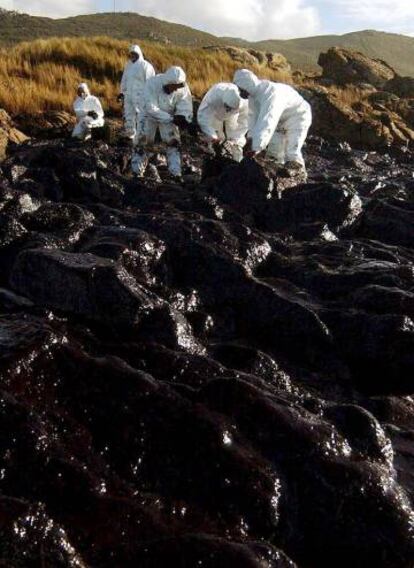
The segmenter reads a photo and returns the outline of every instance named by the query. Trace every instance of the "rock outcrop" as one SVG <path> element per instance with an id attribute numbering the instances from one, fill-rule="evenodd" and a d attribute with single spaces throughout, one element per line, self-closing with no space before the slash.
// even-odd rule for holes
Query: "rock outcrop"
<path id="1" fill-rule="evenodd" d="M 414 211 L 413 152 L 392 147 L 387 153 L 353 150 L 349 145 L 311 136 L 305 149 L 310 179 L 304 184 L 280 177 L 269 167 L 248 159 L 239 164 L 199 154 L 193 146 L 184 161 L 192 179 L 184 184 L 133 180 L 124 174 L 123 149 L 93 142 L 84 146 L 70 141 L 32 142 L 14 149 L 1 167 L 0 202 L 0 562 L 6 566 L 131 567 L 286 568 L 332 566 L 409 567 L 413 562 L 414 370 Z M 166 167 L 154 158 L 162 178 Z"/>
<path id="2" fill-rule="evenodd" d="M 323 77 L 334 80 L 336 84 L 361 83 L 367 83 L 379 88 L 383 88 L 387 83 L 395 77 L 396 73 L 387 63 L 381 60 L 371 58 L 359 52 L 338 47 L 334 47 L 329 49 L 326 53 L 321 53 L 318 60 L 318 64 L 323 68 Z"/>
<path id="3" fill-rule="evenodd" d="M 389 81 L 384 85 L 384 89 L 393 93 L 397 95 L 402 98 L 414 99 L 414 77 L 402 77 L 397 75 Z"/>
<path id="4" fill-rule="evenodd" d="M 0 109 L 0 162 L 6 157 L 7 149 L 9 143 L 19 144 L 28 140 L 28 136 L 27 136 L 14 127 L 14 125 L 9 115 L 2 109 Z"/>
<path id="5" fill-rule="evenodd" d="M 291 66 L 285 57 L 281 53 L 265 52 L 253 49 L 242 48 L 231 46 L 210 46 L 203 48 L 206 50 L 226 53 L 236 62 L 242 66 L 249 67 L 254 66 L 258 66 L 282 73 L 287 76 L 290 76 L 292 72 Z"/>
<path id="6" fill-rule="evenodd" d="M 319 86 L 298 89 L 312 106 L 314 121 L 311 130 L 317 135 L 332 140 L 345 141 L 356 147 L 374 149 L 386 148 L 391 145 L 404 146 L 414 143 L 414 125 L 412 119 L 412 104 L 407 102 L 385 96 L 380 92 L 373 92 L 367 99 L 361 98 L 360 102 L 349 102 L 336 93 Z"/>

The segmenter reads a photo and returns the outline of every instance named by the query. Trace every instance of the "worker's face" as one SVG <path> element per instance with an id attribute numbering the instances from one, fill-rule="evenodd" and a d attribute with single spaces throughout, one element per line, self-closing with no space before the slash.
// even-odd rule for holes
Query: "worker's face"
<path id="1" fill-rule="evenodd" d="M 233 108 L 227 104 L 224 104 L 224 108 L 227 113 L 229 113 L 236 110 L 236 109 Z"/>
<path id="2" fill-rule="evenodd" d="M 165 93 L 167 94 L 171 94 L 185 86 L 184 83 L 179 83 L 177 84 L 169 84 L 164 86 L 163 88 Z"/>
<path id="3" fill-rule="evenodd" d="M 137 53 L 133 52 L 131 52 L 130 55 L 130 59 L 132 62 L 136 62 L 139 58 L 139 55 Z"/>
<path id="4" fill-rule="evenodd" d="M 249 94 L 246 90 L 239 88 L 239 90 L 241 98 L 246 100 L 249 99 Z"/>
<path id="5" fill-rule="evenodd" d="M 82 98 L 82 99 L 86 99 L 87 97 L 87 93 L 84 89 L 80 88 L 78 90 L 78 96 Z"/>

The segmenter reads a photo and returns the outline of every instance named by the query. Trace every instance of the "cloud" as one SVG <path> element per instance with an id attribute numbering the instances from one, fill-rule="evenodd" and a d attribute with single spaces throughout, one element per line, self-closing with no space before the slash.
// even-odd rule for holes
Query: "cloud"
<path id="1" fill-rule="evenodd" d="M 307 4 L 308 0 L 142 0 L 116 0 L 117 11 L 137 11 L 142 14 L 192 26 L 217 35 L 235 36 L 250 39 L 259 39 L 280 37 L 296 37 L 316 34 L 320 31 L 318 11 L 316 7 Z M 73 0 L 69 3 L 59 2 L 52 0 L 14 0 L 14 8 L 20 11 L 43 16 L 61 17 L 107 10 L 112 8 L 112 0 Z M 10 0 L 0 0 L 0 5 L 10 4 Z"/>
<path id="2" fill-rule="evenodd" d="M 93 0 L 72 0 L 68 3 L 64 2 L 57 2 L 53 0 L 0 0 L 0 6 L 22 12 L 40 16 L 53 17 L 63 17 L 73 15 L 90 13 L 96 11 L 97 2 Z"/>
<path id="3" fill-rule="evenodd" d="M 292 37 L 300 35 L 311 35 L 318 32 L 319 28 L 318 10 L 314 7 L 305 5 L 304 0 L 224 0 L 194 0 L 190 2 L 183 2 L 179 0 L 159 0 L 155 3 L 151 0 L 142 0 L 140 4 L 140 13 L 191 25 L 218 35 L 243 37 L 249 39 L 259 39 L 279 37 Z"/>
<path id="4" fill-rule="evenodd" d="M 394 0 L 391 4 L 390 0 L 336 0 L 335 10 L 339 21 L 340 17 L 347 19 L 347 27 L 354 25 L 354 29 L 360 29 L 364 27 L 375 28 L 390 31 L 398 31 L 402 34 L 404 30 L 412 30 L 412 24 L 414 17 L 414 4 L 413 0 Z"/>

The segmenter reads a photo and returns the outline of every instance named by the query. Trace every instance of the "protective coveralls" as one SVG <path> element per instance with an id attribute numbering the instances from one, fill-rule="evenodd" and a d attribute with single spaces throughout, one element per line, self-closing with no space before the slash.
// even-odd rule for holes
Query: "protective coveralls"
<path id="1" fill-rule="evenodd" d="M 236 72 L 234 78 L 234 83 L 243 91 L 247 92 L 249 96 L 249 105 L 250 109 L 248 138 L 251 139 L 252 151 L 259 153 L 267 148 L 267 155 L 273 158 L 278 164 L 299 163 L 304 169 L 305 165 L 302 153 L 302 148 L 312 121 L 312 114 L 311 107 L 295 89 L 288 85 L 259 79 L 255 74 L 248 70 L 244 69 Z"/>
<path id="2" fill-rule="evenodd" d="M 130 54 L 135 53 L 138 58 L 135 62 L 131 60 L 126 64 L 121 81 L 121 97 L 123 94 L 124 116 L 124 130 L 127 137 L 132 139 L 136 136 L 142 125 L 144 100 L 143 95 L 146 82 L 151 78 L 155 76 L 155 71 L 152 65 L 144 59 L 141 48 L 137 45 L 133 45 L 130 49 Z"/>
<path id="3" fill-rule="evenodd" d="M 72 137 L 81 139 L 82 140 L 88 140 L 91 136 L 91 129 L 104 126 L 104 112 L 101 104 L 98 98 L 91 95 L 88 87 L 85 83 L 79 84 L 78 93 L 81 93 L 76 99 L 73 106 L 77 120 L 75 127 L 72 133 Z"/>
<path id="4" fill-rule="evenodd" d="M 132 157 L 132 171 L 142 177 L 148 163 L 150 146 L 154 144 L 157 131 L 159 129 L 161 139 L 167 146 L 166 154 L 169 172 L 175 177 L 181 177 L 182 173 L 180 145 L 181 140 L 179 127 L 174 123 L 179 116 L 187 124 L 191 124 L 193 115 L 193 103 L 191 91 L 186 83 L 186 74 L 181 67 L 172 67 L 164 73 L 157 75 L 147 82 L 144 93 L 145 107 L 144 125 L 142 133 L 137 139 L 136 148 Z M 170 93 L 166 92 L 169 85 L 183 85 Z"/>
<path id="5" fill-rule="evenodd" d="M 230 153 L 235 161 L 241 161 L 243 154 L 243 148 L 246 142 L 246 136 L 248 129 L 248 115 L 249 109 L 248 102 L 240 97 L 239 90 L 234 84 L 228 83 L 218 83 L 209 90 L 204 97 L 198 111 L 198 123 L 203 133 L 211 144 L 228 141 L 230 143 L 229 148 Z"/>

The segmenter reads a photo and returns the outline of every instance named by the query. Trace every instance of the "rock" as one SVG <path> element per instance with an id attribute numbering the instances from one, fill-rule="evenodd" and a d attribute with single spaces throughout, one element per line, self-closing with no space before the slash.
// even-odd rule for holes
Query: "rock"
<path id="1" fill-rule="evenodd" d="M 381 200 L 374 200 L 368 204 L 355 229 L 355 234 L 364 237 L 374 239 L 379 239 L 389 244 L 405 246 L 410 246 L 414 237 L 414 225 L 413 227 L 414 211 L 409 207 L 404 207 L 404 202 L 397 201 L 391 203 Z"/>
<path id="2" fill-rule="evenodd" d="M 409 317 L 391 314 L 376 315 L 359 312 L 341 313 L 334 312 L 330 314 L 325 314 L 325 320 L 336 339 L 336 343 L 353 370 L 354 379 L 357 383 L 360 389 L 374 395 L 388 393 L 411 394 L 413 389 L 411 374 L 414 362 L 413 356 L 414 336 L 414 322 Z"/>
<path id="3" fill-rule="evenodd" d="M 358 107 L 352 106 L 335 93 L 331 93 L 321 88 L 315 88 L 300 89 L 302 94 L 312 106 L 314 116 L 313 133 L 329 140 L 335 139 L 349 142 L 353 147 L 369 149 L 384 149 L 393 144 L 406 145 L 414 139 L 414 131 L 401 115 L 385 106 L 376 104 L 375 108 L 368 104 L 363 103 Z"/>
<path id="4" fill-rule="evenodd" d="M 351 192 L 344 187 L 338 187 L 327 184 L 313 185 L 309 184 L 308 186 L 284 191 L 281 199 L 273 201 L 268 205 L 266 224 L 268 230 L 293 234 L 297 229 L 302 230 L 304 225 L 321 222 L 326 218 L 330 219 L 330 229 L 335 232 L 353 225 L 362 213 L 362 205 L 361 200 L 357 194 Z"/>
<path id="5" fill-rule="evenodd" d="M 149 294 L 124 270 L 111 261 L 89 254 L 79 254 L 42 250 L 29 250 L 21 254 L 17 259 L 11 275 L 11 285 L 17 291 L 33 300 L 36 304 L 76 315 L 80 315 L 94 320 L 121 325 L 136 325 L 142 315 L 161 303 L 157 298 Z M 44 279 L 44 274 L 48 274 L 47 280 Z"/>
<path id="6" fill-rule="evenodd" d="M 384 86 L 385 90 L 389 91 L 393 93 L 399 97 L 403 98 L 414 99 L 414 77 L 402 77 L 397 75 L 390 79 Z"/>
<path id="7" fill-rule="evenodd" d="M 287 77 L 291 75 L 292 71 L 291 67 L 286 58 L 281 53 L 265 52 L 253 49 L 248 49 L 231 46 L 208 46 L 203 49 L 213 52 L 219 52 L 228 54 L 232 60 L 239 64 L 239 66 L 249 67 L 254 66 L 264 67 L 285 74 Z"/>
<path id="8" fill-rule="evenodd" d="M 168 269 L 163 260 L 166 250 L 166 246 L 162 241 L 147 233 L 136 229 L 106 226 L 102 226 L 89 233 L 81 248 L 82 252 L 86 252 L 121 262 L 124 266 L 138 281 L 147 286 L 151 286 L 166 278 Z"/>
<path id="9" fill-rule="evenodd" d="M 4 160 L 6 156 L 7 150 L 9 143 L 20 144 L 28 140 L 28 137 L 13 126 L 13 123 L 9 115 L 2 109 L 0 109 L 0 161 Z"/>
<path id="10" fill-rule="evenodd" d="M 48 139 L 55 139 L 69 136 L 75 124 L 76 120 L 74 115 L 66 111 L 60 110 L 51 110 L 47 111 L 43 111 L 40 113 L 28 115 L 22 115 L 17 118 L 18 122 L 31 137 L 42 137 L 47 136 Z"/>
<path id="11" fill-rule="evenodd" d="M 363 82 L 371 84 L 377 88 L 383 88 L 387 82 L 395 77 L 395 71 L 387 64 L 381 60 L 371 58 L 359 52 L 338 47 L 334 47 L 329 49 L 326 53 L 321 53 L 319 57 L 318 63 L 322 68 L 324 77 L 331 79 L 340 84 L 355 83 L 359 83 Z"/>
<path id="12" fill-rule="evenodd" d="M 132 181 L 124 170 L 126 148 L 93 141 L 86 145 L 60 141 L 35 141 L 11 148 L 1 170 L 0 199 L 0 564 L 15 565 L 130 567 L 210 566 L 214 567 L 375 566 L 379 568 L 411 566 L 413 556 L 414 438 L 413 422 L 414 260 L 412 226 L 414 208 L 413 151 L 404 143 L 403 123 L 394 118 L 397 106 L 410 99 L 351 102 L 343 110 L 334 94 L 315 86 L 315 96 L 327 97 L 340 116 L 334 141 L 310 135 L 305 150 L 309 181 L 282 177 L 267 160 L 244 160 L 240 165 L 216 158 L 205 164 L 203 182 L 196 176 L 182 185 L 163 179 L 163 164 L 158 160 L 161 180 Z M 200 172 L 205 156 L 184 136 L 187 171 Z M 372 128 L 356 146 L 340 136 L 357 137 L 357 123 L 362 131 L 371 119 Z M 382 152 L 361 145 L 366 138 Z M 346 112 L 355 122 L 346 128 Z"/>
<path id="13" fill-rule="evenodd" d="M 256 218 L 262 215 L 273 195 L 274 189 L 274 182 L 271 178 L 255 160 L 248 159 L 244 159 L 240 165 L 235 164 L 225 170 L 212 190 L 213 195 L 227 205 L 231 206 L 238 212 L 249 217 Z"/>
<path id="14" fill-rule="evenodd" d="M 295 568 L 295 564 L 282 552 L 272 547 L 257 543 L 232 543 L 224 539 L 201 534 L 196 534 L 146 546 L 141 548 L 138 558 L 140 566 L 144 568 L 156 567 L 163 568 L 171 564 L 179 566 L 184 559 L 195 566 L 200 563 L 207 568 L 224 568 L 228 566 L 237 566 L 241 568 L 260 568 L 266 566 L 266 568 Z"/>

